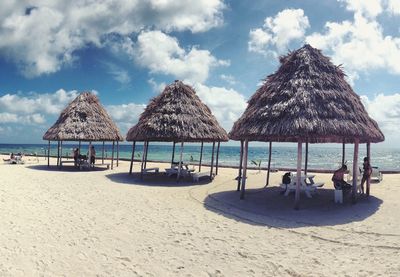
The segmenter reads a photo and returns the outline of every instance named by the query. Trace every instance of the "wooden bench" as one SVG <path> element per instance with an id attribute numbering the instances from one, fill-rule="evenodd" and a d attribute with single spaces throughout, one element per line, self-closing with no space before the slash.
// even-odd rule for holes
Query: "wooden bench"
<path id="1" fill-rule="evenodd" d="M 152 168 L 144 168 L 142 172 L 144 173 L 142 174 L 146 174 L 151 172 L 158 173 L 159 173 L 159 169 L 158 167 L 154 167 Z"/>
<path id="2" fill-rule="evenodd" d="M 210 177 L 210 172 L 196 172 L 198 173 L 194 173 L 193 172 L 192 177 L 193 182 L 198 182 L 201 177 L 206 177 L 206 176 Z"/>

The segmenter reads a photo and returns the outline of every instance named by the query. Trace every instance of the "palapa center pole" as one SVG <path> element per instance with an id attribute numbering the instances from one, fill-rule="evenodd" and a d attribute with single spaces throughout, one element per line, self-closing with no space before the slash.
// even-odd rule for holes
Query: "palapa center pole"
<path id="1" fill-rule="evenodd" d="M 245 188 L 247 176 L 247 168 L 248 150 L 248 140 L 246 139 L 244 143 L 243 160 L 243 173 L 241 189 L 240 199 L 244 199 L 245 192 Z"/>
<path id="2" fill-rule="evenodd" d="M 298 210 L 299 208 L 300 197 L 301 179 L 301 175 L 302 157 L 302 143 L 300 139 L 298 142 L 297 165 L 297 171 L 296 182 L 295 201 L 295 209 Z"/>
<path id="3" fill-rule="evenodd" d="M 142 156 L 141 167 L 140 174 L 140 178 L 143 179 L 144 163 L 145 162 L 146 148 L 147 143 L 148 142 L 144 141 L 143 148 Z"/>
<path id="4" fill-rule="evenodd" d="M 177 178 L 177 182 L 178 180 L 178 183 L 180 178 L 182 165 L 183 153 L 184 142 L 182 140 L 180 148 L 180 159 L 179 164 Z"/>
<path id="5" fill-rule="evenodd" d="M 61 141 L 60 144 L 60 152 L 59 165 L 60 169 L 62 166 L 62 151 L 63 141 Z"/>
<path id="6" fill-rule="evenodd" d="M 104 164 L 104 155 L 105 145 L 105 141 L 103 141 L 102 148 L 102 164 Z"/>
<path id="7" fill-rule="evenodd" d="M 345 139 L 343 139 L 342 148 L 342 167 L 345 163 Z"/>
<path id="8" fill-rule="evenodd" d="M 199 167 L 198 171 L 201 172 L 202 161 L 203 151 L 203 146 L 204 142 L 202 140 L 201 145 L 200 157 L 199 162 Z"/>
<path id="9" fill-rule="evenodd" d="M 352 200 L 353 204 L 356 203 L 357 199 L 357 188 L 358 170 L 358 161 L 359 143 L 359 139 L 355 139 L 354 144 L 354 148 L 353 167 L 353 171 L 352 190 Z"/>
<path id="10" fill-rule="evenodd" d="M 211 163 L 210 172 L 210 180 L 214 179 L 213 178 L 213 173 L 214 159 L 215 143 L 216 142 L 213 142 L 212 151 Z"/>
<path id="11" fill-rule="evenodd" d="M 218 140 L 217 150 L 216 159 L 216 175 L 218 175 L 219 159 L 220 143 Z"/>
<path id="12" fill-rule="evenodd" d="M 60 148 L 60 141 L 58 141 L 57 146 L 57 168 L 59 166 L 59 162 Z"/>
<path id="13" fill-rule="evenodd" d="M 305 167 L 304 174 L 307 175 L 308 169 L 308 139 L 307 139 L 305 147 Z"/>
<path id="14" fill-rule="evenodd" d="M 371 176 L 369 176 L 366 181 L 366 195 L 369 196 L 370 194 L 370 182 Z M 371 158 L 370 143 L 368 142 L 366 146 L 367 146 L 367 157 L 370 165 L 371 167 Z"/>
<path id="15" fill-rule="evenodd" d="M 113 169 L 114 157 L 114 153 L 115 141 L 113 141 L 112 148 L 112 154 L 111 165 L 111 169 Z"/>
<path id="16" fill-rule="evenodd" d="M 145 158 L 144 169 L 148 168 L 147 167 L 147 161 L 148 153 L 149 145 L 149 141 L 147 141 L 146 146 Z"/>
<path id="17" fill-rule="evenodd" d="M 171 169 L 173 167 L 175 152 L 175 147 L 176 143 L 174 140 L 173 145 L 172 155 L 171 162 Z"/>
<path id="18" fill-rule="evenodd" d="M 269 149 L 268 162 L 267 175 L 265 188 L 266 187 L 269 185 L 270 170 L 271 162 L 272 147 L 272 143 L 270 140 L 269 145 Z"/>
<path id="19" fill-rule="evenodd" d="M 79 154 L 81 154 L 81 141 L 79 139 L 79 147 L 78 145 L 79 150 Z"/>
<path id="20" fill-rule="evenodd" d="M 132 174 L 133 164 L 134 157 L 135 151 L 135 147 L 136 141 L 133 141 L 132 152 L 130 167 L 129 174 Z"/>
<path id="21" fill-rule="evenodd" d="M 117 141 L 117 158 L 116 165 L 118 168 L 119 164 L 119 141 Z"/>
<path id="22" fill-rule="evenodd" d="M 48 142 L 48 151 L 47 156 L 48 164 L 48 168 L 50 165 L 50 139 Z"/>
<path id="23" fill-rule="evenodd" d="M 240 142 L 241 143 L 240 150 L 240 156 L 239 167 L 238 178 L 237 191 L 240 191 L 241 181 L 242 177 L 242 173 L 243 157 L 243 146 L 244 148 L 243 144 L 244 144 L 242 139 Z"/>

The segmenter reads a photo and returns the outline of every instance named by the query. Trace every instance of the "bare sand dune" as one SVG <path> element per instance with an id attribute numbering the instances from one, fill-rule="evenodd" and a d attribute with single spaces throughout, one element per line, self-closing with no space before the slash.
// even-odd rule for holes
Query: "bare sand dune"
<path id="1" fill-rule="evenodd" d="M 147 177 L 141 182 L 137 175 L 128 176 L 128 163 L 123 162 L 114 170 L 76 171 L 67 168 L 61 171 L 53 167 L 49 169 L 42 158 L 38 164 L 33 160 L 24 165 L 0 165 L 0 209 L 2 216 L 0 231 L 0 275 L 9 276 L 249 276 L 399 276 L 400 272 L 400 205 L 400 175 L 385 175 L 382 183 L 372 185 L 372 196 L 368 199 L 362 197 L 356 206 L 347 202 L 342 205 L 334 204 L 330 175 L 318 174 L 316 179 L 327 183 L 313 199 L 307 199 L 302 194 L 301 211 L 293 211 L 293 196 L 284 197 L 276 187 L 263 188 L 266 174 L 250 171 L 248 182 L 249 188 L 245 201 L 240 201 L 235 182 L 236 170 L 223 168 L 213 183 L 176 182 L 172 179 Z M 271 183 L 278 184 L 282 172 L 272 174 Z"/>

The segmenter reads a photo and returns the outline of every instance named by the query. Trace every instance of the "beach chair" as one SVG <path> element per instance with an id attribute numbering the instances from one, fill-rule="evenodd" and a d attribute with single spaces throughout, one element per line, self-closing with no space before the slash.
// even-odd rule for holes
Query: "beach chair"
<path id="1" fill-rule="evenodd" d="M 380 182 L 383 180 L 383 176 L 382 171 L 381 173 L 378 167 L 372 167 L 371 181 L 372 180 Z"/>
<path id="2" fill-rule="evenodd" d="M 193 182 L 198 182 L 200 178 L 205 177 L 211 178 L 210 177 L 210 172 L 196 172 L 192 174 L 192 178 Z"/>

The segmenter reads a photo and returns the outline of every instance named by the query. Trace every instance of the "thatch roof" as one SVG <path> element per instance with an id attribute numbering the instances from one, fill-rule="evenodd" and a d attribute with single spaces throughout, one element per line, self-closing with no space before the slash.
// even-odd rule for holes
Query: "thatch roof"
<path id="1" fill-rule="evenodd" d="M 44 134 L 43 139 L 46 140 L 81 141 L 122 141 L 123 138 L 119 130 L 97 98 L 94 94 L 87 92 L 83 92 L 78 96 L 63 110 L 55 124 Z"/>
<path id="2" fill-rule="evenodd" d="M 155 141 L 198 142 L 227 141 L 228 137 L 226 132 L 219 124 L 209 108 L 204 104 L 196 94 L 193 88 L 180 81 L 177 81 L 167 86 L 161 94 L 152 99 L 140 117 L 138 123 L 129 130 L 127 136 L 127 141 Z"/>
<path id="3" fill-rule="evenodd" d="M 345 75 L 340 66 L 333 65 L 328 57 L 323 56 L 320 51 L 306 44 L 301 48 L 285 56 L 280 59 L 281 64 L 279 69 L 274 74 L 270 75 L 265 79 L 264 83 L 249 100 L 247 108 L 244 113 L 235 123 L 230 133 L 230 138 L 236 140 L 248 139 L 255 141 L 279 141 L 296 142 L 300 139 L 312 142 L 353 142 L 357 137 L 361 143 L 370 142 L 380 142 L 384 140 L 384 136 L 376 122 L 369 117 L 359 97 L 345 80 Z"/>

